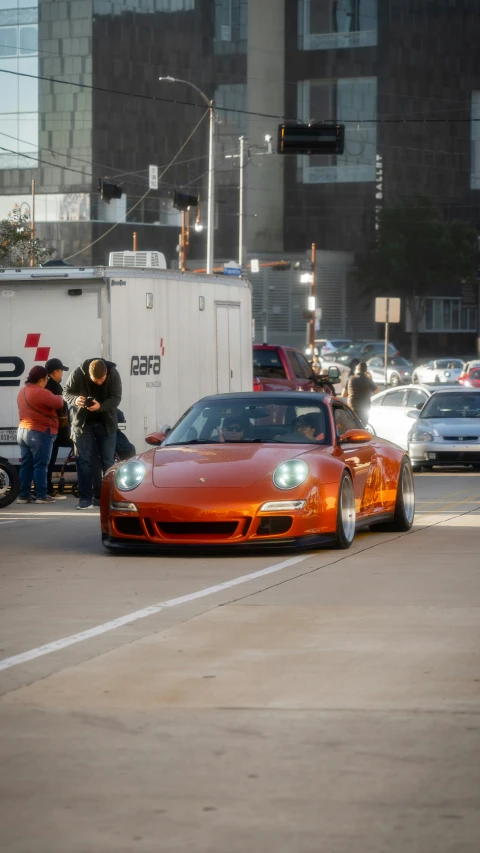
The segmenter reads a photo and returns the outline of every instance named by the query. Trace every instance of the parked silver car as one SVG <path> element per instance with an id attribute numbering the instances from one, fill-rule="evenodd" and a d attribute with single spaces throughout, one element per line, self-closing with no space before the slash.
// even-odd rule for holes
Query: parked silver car
<path id="1" fill-rule="evenodd" d="M 425 467 L 472 464 L 480 469 L 480 389 L 452 388 L 434 392 L 419 412 L 410 412 L 409 415 L 414 421 L 408 437 L 408 451 L 415 471 Z"/>
<path id="2" fill-rule="evenodd" d="M 403 384 L 408 384 L 411 382 L 413 366 L 411 362 L 401 356 L 390 356 L 387 361 L 387 385 L 397 386 Z M 385 385 L 385 378 L 384 355 L 377 355 L 367 361 L 368 370 L 374 383 L 378 385 Z"/>

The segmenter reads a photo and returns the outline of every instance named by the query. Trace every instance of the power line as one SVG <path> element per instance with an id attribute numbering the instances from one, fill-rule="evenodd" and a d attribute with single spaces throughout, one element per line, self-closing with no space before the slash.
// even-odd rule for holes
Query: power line
<path id="1" fill-rule="evenodd" d="M 150 189 L 147 189 L 146 193 L 128 210 L 122 218 L 112 225 L 106 232 L 86 246 L 64 259 L 67 261 L 87 250 L 102 240 L 116 228 L 120 224 L 126 220 L 128 215 L 140 204 L 150 191 Z M 193 136 L 203 120 L 210 110 L 207 107 L 203 114 L 193 130 L 161 174 L 159 175 L 158 179 L 160 180 L 171 166 Z"/>
<path id="2" fill-rule="evenodd" d="M 0 73 L 4 73 L 20 77 L 42 80 L 56 84 L 72 86 L 105 93 L 111 95 L 118 95 L 156 102 L 203 108 L 206 104 L 183 100 L 129 92 L 77 82 L 62 80 L 42 75 L 34 75 L 6 69 L 0 69 Z M 344 124 L 386 124 L 390 123 L 399 124 L 413 124 L 461 123 L 480 122 L 480 118 L 469 117 L 465 118 L 406 118 L 344 119 L 338 116 L 335 121 Z M 226 112 L 278 120 L 297 122 L 297 117 L 289 118 L 281 115 L 214 105 L 217 111 Z"/>

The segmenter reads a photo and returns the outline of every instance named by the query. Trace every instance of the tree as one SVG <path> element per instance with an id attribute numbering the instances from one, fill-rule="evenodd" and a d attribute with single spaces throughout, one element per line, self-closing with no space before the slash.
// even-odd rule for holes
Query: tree
<path id="1" fill-rule="evenodd" d="M 43 246 L 43 241 L 36 237 L 32 238 L 32 232 L 29 222 L 28 214 L 21 214 L 15 211 L 11 218 L 0 221 L 0 267 L 37 266 L 46 261 L 57 250 Z"/>
<path id="2" fill-rule="evenodd" d="M 419 195 L 410 202 L 384 209 L 380 214 L 376 241 L 369 249 L 358 265 L 358 279 L 365 287 L 364 293 L 402 298 L 410 314 L 412 334 L 411 341 L 411 359 L 417 358 L 419 326 L 425 310 L 425 296 L 438 294 L 438 287 L 455 284 L 460 288 L 468 282 L 475 283 L 478 264 L 477 231 L 463 222 L 446 222 L 432 201 Z"/>

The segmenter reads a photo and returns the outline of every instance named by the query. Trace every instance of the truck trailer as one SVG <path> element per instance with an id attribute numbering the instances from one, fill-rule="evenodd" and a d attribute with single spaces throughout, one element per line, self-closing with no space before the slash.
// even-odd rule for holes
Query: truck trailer
<path id="1" fill-rule="evenodd" d="M 172 425 L 198 399 L 209 394 L 252 390 L 252 343 L 251 292 L 249 282 L 240 278 L 152 269 L 51 267 L 51 268 L 0 269 L 0 459 L 18 467 L 20 460 L 16 436 L 18 420 L 17 395 L 31 367 L 53 357 L 61 359 L 71 370 L 88 358 L 102 357 L 115 363 L 120 373 L 123 389 L 121 408 L 126 417 L 128 436 L 139 452 L 146 450 L 145 437 L 165 425 Z"/>

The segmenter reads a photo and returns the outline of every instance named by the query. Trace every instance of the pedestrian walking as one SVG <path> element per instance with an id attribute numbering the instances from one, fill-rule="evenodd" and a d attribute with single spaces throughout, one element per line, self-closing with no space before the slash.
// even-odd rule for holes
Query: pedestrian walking
<path id="1" fill-rule="evenodd" d="M 71 435 L 75 446 L 76 454 L 79 496 L 78 510 L 90 509 L 94 504 L 94 483 L 99 465 L 103 474 L 113 465 L 118 424 L 118 406 L 121 400 L 122 390 L 120 375 L 114 363 L 98 358 L 87 360 L 73 370 L 66 382 L 63 395 L 70 409 Z M 99 504 L 96 497 L 95 504 Z"/>
<path id="2" fill-rule="evenodd" d="M 368 373 L 367 363 L 361 361 L 356 367 L 354 375 L 349 378 L 345 387 L 342 393 L 342 397 L 347 397 L 348 404 L 366 427 L 369 416 L 371 397 L 377 391 L 377 387 Z"/>
<path id="3" fill-rule="evenodd" d="M 62 404 L 63 408 L 59 412 L 59 425 L 58 432 L 53 444 L 47 476 L 47 491 L 50 496 L 59 499 L 66 499 L 65 495 L 59 493 L 55 493 L 53 483 L 53 473 L 58 454 L 59 447 L 72 447 L 73 443 L 70 437 L 68 410 L 67 404 L 63 399 L 63 389 L 61 383 L 63 376 L 63 372 L 70 370 L 59 358 L 51 358 L 45 365 L 48 375 L 46 389 L 52 392 L 53 394 L 62 398 Z"/>
<path id="4" fill-rule="evenodd" d="M 37 364 L 29 372 L 24 387 L 18 392 L 17 401 L 19 416 L 19 423 L 17 437 L 21 455 L 20 478 L 20 490 L 17 502 L 22 504 L 33 503 L 45 504 L 55 502 L 55 499 L 47 494 L 47 472 L 54 440 L 58 432 L 58 413 L 63 407 L 63 399 L 46 389 L 48 376 L 46 368 Z M 31 496 L 32 481 L 35 481 L 36 497 Z"/>

